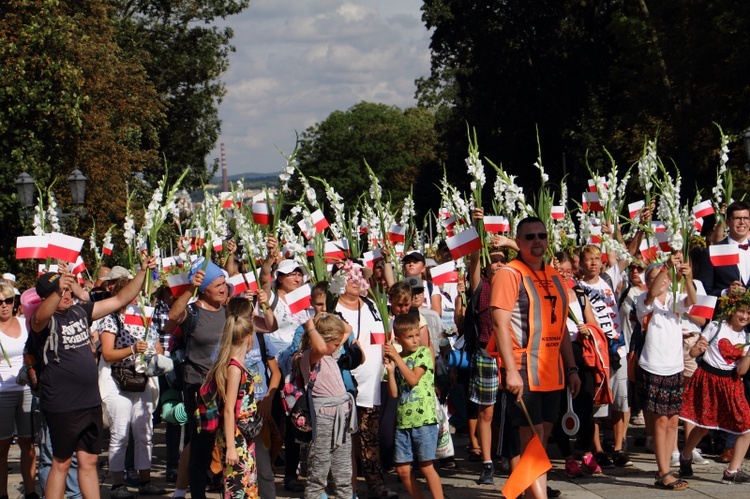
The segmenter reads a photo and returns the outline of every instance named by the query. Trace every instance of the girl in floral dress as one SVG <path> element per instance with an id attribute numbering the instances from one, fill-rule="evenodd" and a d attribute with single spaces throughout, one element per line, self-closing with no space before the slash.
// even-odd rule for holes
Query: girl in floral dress
<path id="1" fill-rule="evenodd" d="M 750 354 L 745 329 L 750 323 L 750 292 L 720 297 L 720 311 L 724 319 L 721 323 L 713 322 L 706 327 L 698 341 L 690 350 L 691 357 L 702 356 L 697 369 L 685 387 L 684 403 L 680 418 L 697 426 L 688 437 L 680 457 L 680 476 L 692 476 L 692 451 L 710 429 L 720 429 L 738 436 L 734 448 L 733 456 L 722 476 L 722 483 L 750 483 L 750 475 L 741 470 L 740 466 L 750 445 L 750 408 L 744 392 L 742 377 L 750 368 Z"/>
<path id="2" fill-rule="evenodd" d="M 217 443 L 221 450 L 223 466 L 223 499 L 243 499 L 258 498 L 257 472 L 256 468 L 253 435 L 248 435 L 247 430 L 252 421 L 260 419 L 257 413 L 257 407 L 254 397 L 254 387 L 252 379 L 244 366 L 245 356 L 252 346 L 254 337 L 254 328 L 250 318 L 230 314 L 224 328 L 217 359 L 206 377 L 206 384 L 215 379 L 218 399 L 222 401 L 222 422 L 217 431 Z"/>

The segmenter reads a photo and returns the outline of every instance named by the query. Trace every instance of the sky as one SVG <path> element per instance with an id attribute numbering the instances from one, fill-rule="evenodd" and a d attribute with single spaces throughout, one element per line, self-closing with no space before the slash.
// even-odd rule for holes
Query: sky
<path id="1" fill-rule="evenodd" d="M 216 147 L 208 159 L 220 158 L 220 142 L 225 144 L 228 174 L 279 171 L 286 162 L 276 147 L 288 153 L 294 148 L 296 134 L 323 120 L 333 111 L 344 110 L 361 101 L 378 102 L 403 108 L 415 105 L 415 79 L 430 75 L 429 33 L 421 19 L 421 0 L 252 0 L 245 11 L 224 21 L 235 30 L 232 42 L 237 50 L 229 55 L 230 68 L 223 77 L 227 93 L 219 107 L 222 130 Z"/>

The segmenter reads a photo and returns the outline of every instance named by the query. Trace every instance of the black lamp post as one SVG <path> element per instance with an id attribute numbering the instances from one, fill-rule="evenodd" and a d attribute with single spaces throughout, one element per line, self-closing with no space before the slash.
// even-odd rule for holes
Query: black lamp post
<path id="1" fill-rule="evenodd" d="M 14 181 L 19 197 L 22 209 L 27 209 L 32 207 L 34 202 L 35 188 L 34 180 L 27 172 L 22 172 L 20 176 Z"/>
<path id="2" fill-rule="evenodd" d="M 72 202 L 77 205 L 83 205 L 85 201 L 85 190 L 87 181 L 87 177 L 83 175 L 81 171 L 76 168 L 67 179 L 71 190 Z"/>
<path id="3" fill-rule="evenodd" d="M 18 193 L 21 206 L 23 210 L 23 215 L 34 206 L 34 200 L 36 192 L 35 181 L 27 172 L 22 172 L 14 181 Z M 80 170 L 75 169 L 67 178 L 71 191 L 72 201 L 75 206 L 80 207 L 85 203 L 85 193 L 87 178 Z M 86 210 L 80 208 L 74 213 L 62 213 L 61 217 L 81 216 L 86 214 Z"/>

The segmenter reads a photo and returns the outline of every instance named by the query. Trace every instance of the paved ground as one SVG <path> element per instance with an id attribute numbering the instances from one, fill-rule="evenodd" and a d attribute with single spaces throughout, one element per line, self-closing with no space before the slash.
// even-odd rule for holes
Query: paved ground
<path id="1" fill-rule="evenodd" d="M 750 485 L 723 485 L 720 481 L 724 465 L 712 462 L 704 467 L 695 467 L 696 477 L 690 480 L 691 489 L 679 493 L 657 489 L 653 485 L 653 479 L 656 468 L 652 454 L 646 452 L 644 448 L 631 445 L 631 457 L 634 467 L 605 470 L 603 477 L 568 480 L 563 471 L 563 464 L 553 443 L 550 447 L 554 467 L 549 476 L 551 486 L 562 491 L 562 497 L 586 499 L 597 498 L 615 499 L 641 497 L 645 499 L 662 497 L 701 498 L 738 498 L 750 497 Z M 500 489 L 507 476 L 497 476 L 495 486 L 477 485 L 475 481 L 479 473 L 480 464 L 467 461 L 465 449 L 469 438 L 455 434 L 454 441 L 457 452 L 457 469 L 440 470 L 446 499 L 480 499 L 501 497 Z M 164 437 L 162 427 L 157 427 L 155 438 L 155 464 L 153 470 L 154 479 L 157 484 L 165 485 L 171 495 L 172 487 L 164 483 Z M 9 499 L 23 498 L 18 463 L 18 449 L 15 445 L 10 452 Z M 405 498 L 409 497 L 393 472 L 386 476 L 386 484 Z M 101 467 L 102 499 L 108 499 L 110 480 L 106 467 Z M 291 494 L 285 491 L 281 483 L 282 476 L 277 473 L 277 498 L 301 498 L 303 494 Z M 643 434 L 643 428 L 631 428 L 630 434 L 637 439 Z M 360 481 L 358 491 L 362 498 L 367 497 L 364 483 Z M 220 493 L 208 494 L 213 499 L 220 498 Z M 101 461 L 106 462 L 106 453 Z"/>

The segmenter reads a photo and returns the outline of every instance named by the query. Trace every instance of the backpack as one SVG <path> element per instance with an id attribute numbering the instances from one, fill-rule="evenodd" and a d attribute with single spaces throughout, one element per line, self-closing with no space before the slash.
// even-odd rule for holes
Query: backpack
<path id="1" fill-rule="evenodd" d="M 464 338 L 464 344 L 461 350 L 467 353 L 469 358 L 477 349 L 477 343 L 480 332 L 478 318 L 479 313 L 476 309 L 483 284 L 481 280 L 479 284 L 469 297 L 462 325 L 458 336 Z"/>
<path id="2" fill-rule="evenodd" d="M 298 442 L 307 443 L 312 440 L 312 431 L 314 423 L 312 392 L 315 380 L 320 369 L 320 362 L 316 365 L 315 370 L 310 373 L 309 382 L 305 386 L 304 379 L 299 364 L 299 359 L 302 355 L 296 355 L 296 359 L 293 360 L 293 370 L 289 381 L 284 384 L 281 400 L 285 413 L 290 419 L 295 438 Z"/>
<path id="3" fill-rule="evenodd" d="M 582 356 L 584 364 L 592 371 L 594 380 L 594 394 L 593 392 L 594 405 L 606 405 L 613 402 L 613 395 L 609 385 L 610 371 L 608 344 L 606 335 L 598 326 L 591 324 L 587 324 L 591 333 L 591 337 L 583 338 L 579 335 L 578 340 L 582 347 Z"/>

